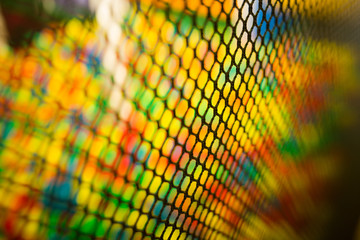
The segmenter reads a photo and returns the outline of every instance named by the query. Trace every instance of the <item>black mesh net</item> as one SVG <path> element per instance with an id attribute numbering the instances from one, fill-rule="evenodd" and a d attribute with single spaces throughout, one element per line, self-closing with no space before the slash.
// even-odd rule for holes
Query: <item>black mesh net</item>
<path id="1" fill-rule="evenodd" d="M 346 99 L 358 91 L 356 57 L 358 1 L 264 0 L 205 0 L 173 1 L 165 0 L 21 1 L 1 2 L 3 13 L 3 39 L 0 45 L 0 135 L 0 237 L 26 239 L 154 239 L 317 239 L 325 237 L 336 215 L 329 190 L 340 180 L 346 164 L 343 152 L 339 148 L 339 131 L 354 118 Z"/>

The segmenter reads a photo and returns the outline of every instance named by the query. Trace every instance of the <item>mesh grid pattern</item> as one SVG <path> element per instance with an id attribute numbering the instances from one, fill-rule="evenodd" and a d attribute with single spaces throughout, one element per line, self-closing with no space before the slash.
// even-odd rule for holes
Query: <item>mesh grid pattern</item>
<path id="1" fill-rule="evenodd" d="M 318 1 L 217 1 L 209 0 L 177 1 L 143 0 L 139 1 L 103 0 L 95 4 L 96 19 L 90 20 L 72 19 L 64 23 L 52 23 L 35 36 L 29 45 L 15 51 L 6 47 L 1 50 L 0 83 L 1 140 L 0 149 L 0 215 L 1 234 L 8 238 L 40 239 L 44 238 L 170 239 L 288 239 L 319 238 L 331 212 L 326 202 L 326 188 L 337 176 L 340 165 L 336 155 L 326 153 L 333 142 L 342 100 L 353 79 L 353 57 L 349 48 L 327 39 L 316 38 L 311 19 L 317 18 L 325 21 L 348 9 L 356 2 Z"/>

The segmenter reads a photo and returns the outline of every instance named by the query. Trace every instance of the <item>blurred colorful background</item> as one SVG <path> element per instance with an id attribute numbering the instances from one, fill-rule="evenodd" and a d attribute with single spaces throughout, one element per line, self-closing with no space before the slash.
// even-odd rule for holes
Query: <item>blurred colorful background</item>
<path id="1" fill-rule="evenodd" d="M 151 0 L 1 0 L 0 28 L 0 239 L 360 239 L 360 141 L 359 22 L 360 1 L 310 0 L 189 0 L 183 1 Z"/>

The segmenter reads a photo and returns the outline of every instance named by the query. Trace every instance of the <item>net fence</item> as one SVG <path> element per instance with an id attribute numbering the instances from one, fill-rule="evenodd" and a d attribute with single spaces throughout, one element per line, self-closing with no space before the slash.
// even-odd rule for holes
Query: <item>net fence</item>
<path id="1" fill-rule="evenodd" d="M 349 23 L 344 17 L 353 15 L 359 4 L 355 1 L 265 0 L 204 0 L 180 1 L 158 0 L 101 0 L 97 1 L 32 1 L 40 13 L 31 12 L 21 4 L 3 3 L 4 23 L 16 25 L 19 16 L 42 24 L 37 32 L 21 33 L 23 37 L 15 42 L 13 33 L 8 30 L 8 41 L 1 45 L 0 64 L 0 236 L 6 239 L 290 239 L 317 239 L 323 237 L 332 212 L 328 189 L 339 177 L 343 164 L 335 146 L 338 127 L 346 113 L 345 98 L 357 89 L 355 50 L 348 44 L 357 37 L 357 32 L 341 34 L 341 28 Z M 331 24 L 333 19 L 341 19 L 337 27 Z M 88 8 L 86 17 L 76 15 Z"/>

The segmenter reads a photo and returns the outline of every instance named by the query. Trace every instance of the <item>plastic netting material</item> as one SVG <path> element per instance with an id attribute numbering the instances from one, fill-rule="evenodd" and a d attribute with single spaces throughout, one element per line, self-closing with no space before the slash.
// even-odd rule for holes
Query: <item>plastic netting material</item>
<path id="1" fill-rule="evenodd" d="M 352 55 L 346 47 L 330 41 L 312 38 L 313 29 L 307 17 L 315 15 L 323 18 L 335 16 L 338 2 L 326 1 L 317 7 L 310 1 L 184 1 L 142 1 L 132 2 L 103 0 L 96 5 L 96 21 L 73 19 L 63 24 L 51 24 L 34 38 L 29 46 L 13 51 L 5 46 L 1 52 L 0 81 L 1 140 L 0 151 L 0 195 L 1 233 L 8 238 L 114 238 L 213 239 L 217 238 L 248 239 L 297 239 L 307 235 L 320 236 L 329 213 L 323 191 L 336 177 L 339 164 L 335 157 L 327 155 L 319 157 L 318 153 L 330 146 L 337 120 L 338 106 L 343 93 L 342 81 L 350 79 Z"/>

